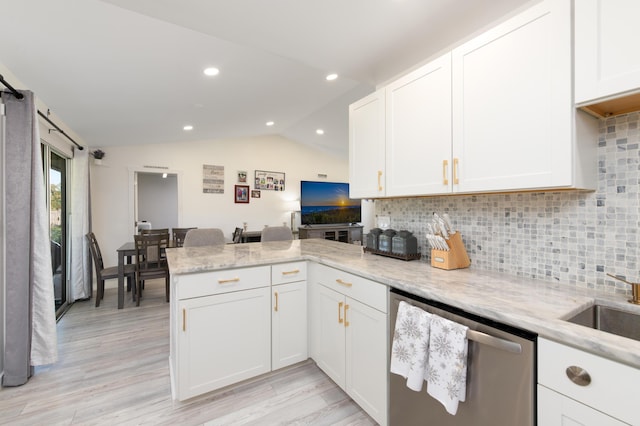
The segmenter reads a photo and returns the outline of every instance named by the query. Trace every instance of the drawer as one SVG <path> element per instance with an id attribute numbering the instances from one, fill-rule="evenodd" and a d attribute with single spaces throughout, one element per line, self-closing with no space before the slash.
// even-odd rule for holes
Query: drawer
<path id="1" fill-rule="evenodd" d="M 538 382 L 542 385 L 575 400 L 618 419 L 631 424 L 640 424 L 640 413 L 632 402 L 640 379 L 640 370 L 623 364 L 545 339 L 539 337 L 538 344 Z M 591 379 L 590 384 L 583 386 L 577 385 L 568 378 L 566 370 L 571 366 L 580 367 L 588 373 Z"/>
<path id="2" fill-rule="evenodd" d="M 175 276 L 173 284 L 176 286 L 176 292 L 178 299 L 182 300 L 192 298 L 237 291 L 269 286 L 271 277 L 270 272 L 270 266 L 255 267 L 236 269 L 180 275 Z"/>
<path id="3" fill-rule="evenodd" d="M 368 305 L 384 313 L 387 313 L 387 299 L 388 291 L 387 286 L 343 271 L 322 265 L 318 265 L 314 270 L 314 281 L 367 305 Z"/>
<path id="4" fill-rule="evenodd" d="M 303 261 L 301 262 L 294 262 L 282 264 L 272 265 L 271 270 L 271 283 L 274 285 L 307 280 L 307 263 Z"/>

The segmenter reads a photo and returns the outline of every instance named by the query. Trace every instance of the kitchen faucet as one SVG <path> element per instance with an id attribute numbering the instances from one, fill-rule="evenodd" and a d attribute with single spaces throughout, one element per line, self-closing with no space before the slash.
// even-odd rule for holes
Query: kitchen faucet
<path id="1" fill-rule="evenodd" d="M 613 278 L 623 282 L 632 286 L 632 299 L 628 299 L 629 303 L 640 305 L 640 283 L 635 283 L 627 281 L 626 280 L 614 275 L 607 273 L 607 275 Z"/>

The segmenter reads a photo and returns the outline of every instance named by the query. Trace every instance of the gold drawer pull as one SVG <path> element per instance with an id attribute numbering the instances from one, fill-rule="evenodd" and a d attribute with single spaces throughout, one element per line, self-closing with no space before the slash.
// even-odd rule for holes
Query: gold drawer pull
<path id="1" fill-rule="evenodd" d="M 348 282 L 346 282 L 341 279 L 336 279 L 336 281 L 337 283 L 346 287 L 352 287 L 353 284 Z"/>
<path id="2" fill-rule="evenodd" d="M 182 326 L 183 331 L 186 331 L 186 309 L 184 308 L 182 309 L 183 323 L 183 328 Z"/>
<path id="3" fill-rule="evenodd" d="M 383 189 L 382 185 L 381 184 L 381 178 L 383 173 L 382 171 L 378 171 L 378 191 L 382 191 Z"/>
<path id="4" fill-rule="evenodd" d="M 278 293 L 276 292 L 274 292 L 275 300 L 275 304 L 274 311 L 277 312 L 278 310 Z"/>
<path id="5" fill-rule="evenodd" d="M 458 158 L 454 158 L 453 161 L 453 184 L 457 185 L 459 184 L 458 173 L 458 165 L 459 161 Z"/>
<path id="6" fill-rule="evenodd" d="M 343 322 L 342 315 L 342 310 L 343 302 L 339 302 L 338 309 L 338 320 L 339 324 L 342 324 Z"/>
<path id="7" fill-rule="evenodd" d="M 347 319 L 347 312 L 349 308 L 349 305 L 347 304 L 345 304 L 344 313 L 344 326 L 347 327 L 350 325 L 350 324 Z"/>
<path id="8" fill-rule="evenodd" d="M 300 272 L 299 268 L 294 270 L 288 271 L 282 271 L 282 275 L 287 275 L 296 274 Z"/>
<path id="9" fill-rule="evenodd" d="M 443 160 L 443 183 L 444 185 L 448 185 L 447 173 L 448 165 L 448 160 Z"/>
<path id="10" fill-rule="evenodd" d="M 230 279 L 219 279 L 218 282 L 220 284 L 224 284 L 228 283 L 239 282 L 240 280 L 239 276 L 234 278 Z"/>

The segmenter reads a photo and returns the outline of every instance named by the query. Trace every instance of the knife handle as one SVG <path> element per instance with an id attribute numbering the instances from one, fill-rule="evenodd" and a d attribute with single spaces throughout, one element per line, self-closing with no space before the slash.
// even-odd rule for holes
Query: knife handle
<path id="1" fill-rule="evenodd" d="M 447 174 L 448 168 L 448 160 L 444 159 L 446 160 L 443 160 L 443 184 L 448 186 L 449 182 L 447 178 L 448 172 Z"/>

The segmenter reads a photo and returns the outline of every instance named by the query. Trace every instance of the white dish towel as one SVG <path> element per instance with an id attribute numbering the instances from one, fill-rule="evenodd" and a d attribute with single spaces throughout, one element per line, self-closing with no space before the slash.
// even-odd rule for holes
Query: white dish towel
<path id="1" fill-rule="evenodd" d="M 430 327 L 429 362 L 424 378 L 427 382 L 427 393 L 443 404 L 448 413 L 455 415 L 457 411 L 459 402 L 464 402 L 466 394 L 467 365 L 468 343 L 466 335 L 468 327 L 432 314 Z"/>
<path id="2" fill-rule="evenodd" d="M 419 392 L 422 388 L 425 376 L 428 359 L 429 335 L 430 324 L 432 315 L 401 300 L 399 306 L 395 326 L 390 365 L 390 371 L 407 379 L 407 388 Z"/>

